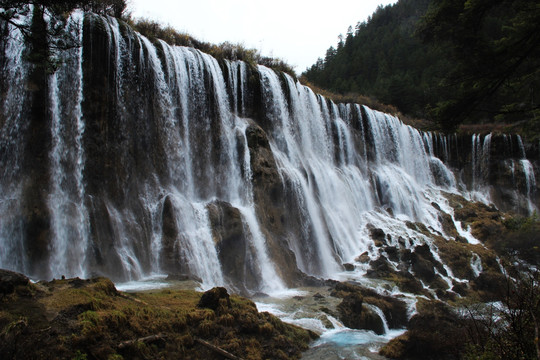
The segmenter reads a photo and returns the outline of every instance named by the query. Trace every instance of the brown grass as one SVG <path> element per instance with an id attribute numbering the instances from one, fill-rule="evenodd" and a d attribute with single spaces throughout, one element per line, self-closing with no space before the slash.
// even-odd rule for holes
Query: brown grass
<path id="1" fill-rule="evenodd" d="M 82 358 L 103 359 L 138 358 L 175 358 L 190 359 L 213 358 L 214 354 L 193 339 L 200 338 L 246 359 L 291 359 L 298 358 L 314 337 L 313 333 L 285 323 L 267 313 L 259 313 L 254 303 L 247 299 L 231 296 L 230 306 L 222 304 L 215 310 L 199 307 L 200 293 L 187 290 L 163 290 L 134 294 L 118 293 L 110 280 L 103 278 L 90 280 L 70 279 L 29 285 L 0 300 L 0 352 L 8 358 Z M 146 337 L 157 334 L 159 339 L 152 343 L 138 342 L 121 349 L 117 346 L 123 342 Z"/>

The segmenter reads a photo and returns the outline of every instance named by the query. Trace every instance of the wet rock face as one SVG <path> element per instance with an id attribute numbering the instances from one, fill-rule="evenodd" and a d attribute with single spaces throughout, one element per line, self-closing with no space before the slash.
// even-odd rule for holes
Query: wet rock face
<path id="1" fill-rule="evenodd" d="M 27 273 L 34 276 L 43 275 L 48 276 L 49 272 L 47 261 L 47 256 L 51 238 L 51 215 L 47 204 L 48 196 L 48 191 L 51 181 L 49 168 L 50 164 L 49 152 L 52 146 L 52 137 L 50 129 L 52 124 L 51 107 L 49 92 L 49 79 L 46 62 L 48 57 L 46 25 L 42 8 L 36 7 L 33 12 L 30 37 L 26 40 L 29 52 L 27 55 L 31 62 L 25 91 L 21 100 L 23 104 L 23 113 L 20 121 L 28 120 L 27 130 L 25 134 L 25 145 L 23 149 L 23 154 L 13 154 L 13 156 L 24 158 L 22 168 L 24 189 L 22 199 L 24 228 L 26 233 L 24 246 L 29 262 L 29 269 L 26 269 Z M 7 84 L 7 88 L 12 84 Z"/>
<path id="2" fill-rule="evenodd" d="M 364 329 L 371 330 L 378 334 L 384 334 L 384 326 L 383 319 L 372 309 L 375 307 L 379 308 L 383 313 L 389 328 L 403 328 L 407 323 L 407 309 L 405 303 L 389 296 L 383 296 L 372 290 L 364 287 L 347 283 L 338 283 L 334 283 L 334 288 L 331 293 L 332 296 L 343 298 L 342 302 L 338 306 L 339 317 L 345 326 L 356 329 Z"/>
<path id="3" fill-rule="evenodd" d="M 256 263 L 254 251 L 249 245 L 247 239 L 240 211 L 229 203 L 221 201 L 214 201 L 207 206 L 213 237 L 224 275 L 229 283 L 233 284 L 241 290 L 245 291 L 244 286 L 251 289 L 256 289 L 259 285 L 259 269 Z"/>
<path id="4" fill-rule="evenodd" d="M 246 128 L 246 134 L 250 155 L 253 185 L 253 194 L 261 229 L 267 241 L 268 254 L 273 261 L 276 269 L 282 279 L 290 286 L 297 286 L 305 276 L 298 270 L 296 259 L 287 241 L 290 232 L 296 232 L 300 224 L 294 221 L 286 221 L 290 216 L 290 209 L 286 208 L 287 201 L 285 186 L 282 182 L 274 156 L 271 150 L 266 132 L 259 126 L 253 123 Z"/>
<path id="5" fill-rule="evenodd" d="M 529 169 L 534 171 L 538 179 L 539 163 L 538 152 L 534 145 L 523 143 L 517 135 L 489 135 L 488 141 L 486 135 L 477 136 L 475 142 L 472 135 L 462 134 L 464 135 L 449 135 L 442 139 L 435 139 L 434 146 L 434 153 L 455 171 L 456 177 L 460 179 L 468 189 L 472 189 L 476 186 L 483 186 L 489 190 L 492 200 L 497 207 L 503 211 L 513 211 L 524 215 L 529 213 L 527 197 L 531 199 L 537 205 L 540 199 L 539 187 L 540 183 L 532 184 L 528 183 L 526 174 Z M 530 160 L 531 169 L 522 161 L 525 157 Z M 482 152 L 475 160 L 473 156 L 475 152 Z"/>
<path id="6" fill-rule="evenodd" d="M 431 284 L 437 277 L 435 273 L 435 269 L 442 271 L 445 276 L 446 272 L 441 264 L 436 261 L 428 245 L 422 245 L 420 246 L 416 246 L 414 250 L 411 254 L 410 262 L 413 270 L 416 276 L 421 279 Z"/>
<path id="7" fill-rule="evenodd" d="M 188 271 L 188 269 L 181 266 L 186 262 L 181 256 L 179 237 L 180 232 L 176 221 L 177 215 L 173 202 L 169 196 L 165 198 L 162 213 L 162 248 L 160 256 L 161 268 L 167 273 L 184 273 Z"/>
<path id="8" fill-rule="evenodd" d="M 376 246 L 379 247 L 383 246 L 386 242 L 386 235 L 384 231 L 382 229 L 374 227 L 372 224 L 368 224 L 367 227 L 369 231 L 370 235 L 370 236 L 374 241 Z"/>
<path id="9" fill-rule="evenodd" d="M 368 307 L 363 305 L 363 296 L 359 293 L 355 292 L 346 295 L 342 302 L 338 306 L 339 316 L 344 325 L 353 329 L 360 329 L 371 330 L 378 334 L 384 334 L 384 326 L 381 318 L 372 310 Z"/>

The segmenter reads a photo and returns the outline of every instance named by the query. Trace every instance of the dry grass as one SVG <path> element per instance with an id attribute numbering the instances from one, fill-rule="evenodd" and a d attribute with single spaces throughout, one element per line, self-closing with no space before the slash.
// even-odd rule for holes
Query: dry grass
<path id="1" fill-rule="evenodd" d="M 132 294 L 119 293 L 108 279 L 98 278 L 91 280 L 69 279 L 29 285 L 18 288 L 16 292 L 0 300 L 0 352 L 8 358 L 75 358 L 110 359 L 131 358 L 175 358 L 190 359 L 215 358 L 214 354 L 193 339 L 200 338 L 246 359 L 280 358 L 285 359 L 299 358 L 301 351 L 306 349 L 314 334 L 294 326 L 283 323 L 272 315 L 258 312 L 254 302 L 232 295 L 229 302 L 220 303 L 215 310 L 200 307 L 201 294 L 191 290 L 163 290 Z M 121 343 L 147 337 L 158 334 L 158 339 L 151 343 L 133 341 L 130 346 L 119 348 Z"/>

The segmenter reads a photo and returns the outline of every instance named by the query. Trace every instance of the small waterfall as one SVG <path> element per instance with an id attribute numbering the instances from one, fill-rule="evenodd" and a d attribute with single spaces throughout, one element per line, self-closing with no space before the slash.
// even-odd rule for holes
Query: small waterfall
<path id="1" fill-rule="evenodd" d="M 188 201 L 179 197 L 175 197 L 175 208 L 178 209 L 176 220 L 178 228 L 182 230 L 178 237 L 182 240 L 179 244 L 179 250 L 182 254 L 181 258 L 186 262 L 188 267 L 192 273 L 201 278 L 205 287 L 210 288 L 210 287 L 224 284 L 223 276 L 215 247 L 211 235 L 211 228 L 208 220 L 208 216 L 205 203 L 196 203 Z"/>
<path id="2" fill-rule="evenodd" d="M 471 268 L 473 271 L 475 277 L 478 277 L 481 273 L 483 270 L 481 259 L 477 254 L 473 254 L 473 255 L 471 258 Z"/>
<path id="3" fill-rule="evenodd" d="M 521 167 L 522 167 L 526 185 L 526 197 L 528 201 L 528 207 L 529 213 L 534 213 L 532 212 L 536 210 L 536 206 L 534 204 L 534 197 L 536 190 L 536 180 L 533 167 L 530 161 L 526 159 L 521 159 L 520 162 Z"/>
<path id="4" fill-rule="evenodd" d="M 87 251 L 89 233 L 87 220 L 88 216 L 84 202 L 85 192 L 82 175 L 84 166 L 84 150 L 82 146 L 82 138 L 84 131 L 84 125 L 81 108 L 82 95 L 82 48 L 78 47 L 66 52 L 64 61 L 65 65 L 61 69 L 51 76 L 49 93 L 51 102 L 53 147 L 50 155 L 51 159 L 51 169 L 52 187 L 49 199 L 53 236 L 51 245 L 51 272 L 56 275 L 77 276 L 86 277 L 86 266 L 85 262 Z M 69 30 L 74 36 L 82 40 L 82 13 L 76 11 L 68 21 Z"/>
<path id="5" fill-rule="evenodd" d="M 480 135 L 475 134 L 472 138 L 472 189 L 480 199 L 489 199 L 486 189 L 489 179 L 490 171 L 489 171 L 491 147 L 491 142 L 492 134 L 489 134 L 483 137 Z"/>
<path id="6" fill-rule="evenodd" d="M 378 315 L 382 322 L 384 331 L 384 334 L 388 334 L 390 331 L 386 318 L 382 310 L 378 307 L 374 305 L 368 304 L 365 305 L 368 307 L 374 312 Z"/>
<path id="7" fill-rule="evenodd" d="M 276 292 L 284 289 L 285 285 L 277 274 L 275 267 L 268 256 L 265 244 L 265 239 L 260 227 L 253 208 L 246 208 L 238 207 L 243 217 L 245 229 L 248 233 L 256 252 L 257 262 L 260 269 L 263 286 L 260 290 L 270 292 Z"/>
<path id="8" fill-rule="evenodd" d="M 520 153 L 520 157 L 519 162 L 523 171 L 523 173 L 525 180 L 526 188 L 527 207 L 530 214 L 537 210 L 537 206 L 535 205 L 536 187 L 537 186 L 536 181 L 535 175 L 534 168 L 532 164 L 526 157 L 526 153 L 524 145 L 521 136 L 517 135 L 517 140 Z"/>

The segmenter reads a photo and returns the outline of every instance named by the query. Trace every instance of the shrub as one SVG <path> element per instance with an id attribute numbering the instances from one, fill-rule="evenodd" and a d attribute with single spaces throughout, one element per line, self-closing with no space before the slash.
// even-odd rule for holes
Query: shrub
<path id="1" fill-rule="evenodd" d="M 491 306 L 486 308 L 468 309 L 470 324 L 468 331 L 470 344 L 467 354 L 468 359 L 491 359 L 495 360 L 502 359 L 508 360 L 519 359 L 540 359 L 540 350 L 538 342 L 538 334 L 540 314 L 540 289 L 539 285 L 540 275 L 539 271 L 528 271 L 515 280 L 509 279 L 509 289 L 501 306 Z"/>

